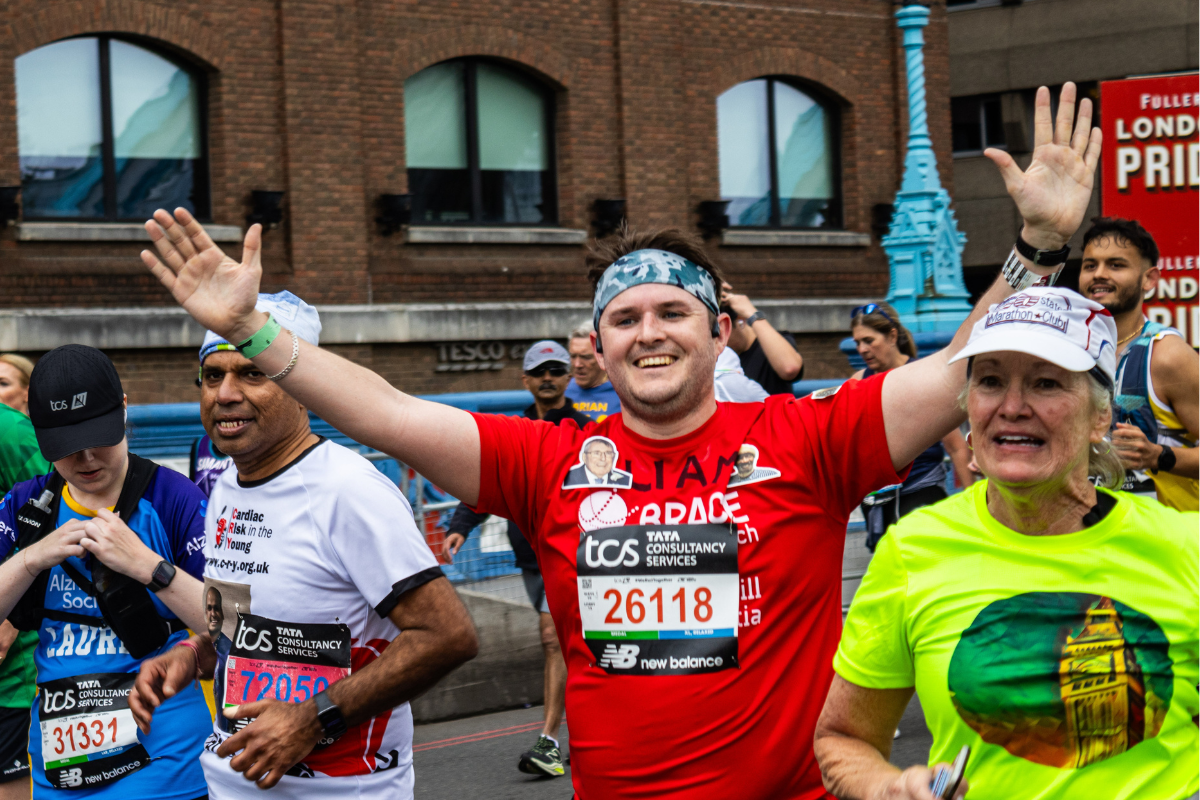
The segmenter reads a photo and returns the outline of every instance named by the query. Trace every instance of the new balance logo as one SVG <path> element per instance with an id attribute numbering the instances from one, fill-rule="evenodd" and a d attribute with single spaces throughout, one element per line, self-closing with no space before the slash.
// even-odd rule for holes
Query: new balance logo
<path id="1" fill-rule="evenodd" d="M 63 788 L 74 788 L 83 785 L 82 768 L 72 768 L 63 771 L 60 775 L 60 781 Z"/>
<path id="2" fill-rule="evenodd" d="M 636 665 L 640 647 L 636 645 L 624 645 L 608 644 L 598 660 L 598 666 L 603 668 L 624 669 L 631 669 Z"/>
<path id="3" fill-rule="evenodd" d="M 87 392 L 82 392 L 75 395 L 72 400 L 71 407 L 71 411 L 85 407 L 87 399 Z"/>

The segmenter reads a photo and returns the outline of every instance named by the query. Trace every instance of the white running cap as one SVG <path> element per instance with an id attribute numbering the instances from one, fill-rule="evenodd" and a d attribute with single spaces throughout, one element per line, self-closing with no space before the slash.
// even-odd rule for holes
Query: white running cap
<path id="1" fill-rule="evenodd" d="M 991 306 L 987 314 L 975 323 L 968 343 L 949 363 L 986 353 L 1007 351 L 1030 354 L 1073 372 L 1098 371 L 1097 377 L 1111 389 L 1115 381 L 1117 329 L 1111 313 L 1101 305 L 1071 290 L 1059 287 L 1031 287 Z"/>

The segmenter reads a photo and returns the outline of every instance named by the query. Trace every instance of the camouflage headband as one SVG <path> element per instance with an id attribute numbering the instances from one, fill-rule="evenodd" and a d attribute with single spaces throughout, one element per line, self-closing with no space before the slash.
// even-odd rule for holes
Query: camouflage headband
<path id="1" fill-rule="evenodd" d="M 602 312 L 615 297 L 628 289 L 641 284 L 660 284 L 676 286 L 695 296 L 714 314 L 720 313 L 714 282 L 708 271 L 689 260 L 674 253 L 655 249 L 643 249 L 624 255 L 607 268 L 596 289 L 593 308 L 594 324 L 598 330 Z"/>

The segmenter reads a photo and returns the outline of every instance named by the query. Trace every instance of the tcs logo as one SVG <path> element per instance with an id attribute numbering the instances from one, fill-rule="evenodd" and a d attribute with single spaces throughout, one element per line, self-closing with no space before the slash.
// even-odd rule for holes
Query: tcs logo
<path id="1" fill-rule="evenodd" d="M 585 544 L 585 559 L 588 567 L 606 567 L 610 568 L 620 566 L 632 567 L 638 565 L 640 558 L 637 549 L 638 539 L 627 539 L 622 542 L 616 539 L 598 540 L 589 535 Z M 619 551 L 614 557 L 610 557 L 607 553 L 619 547 Z"/>
<path id="2" fill-rule="evenodd" d="M 260 651 L 266 653 L 272 652 L 273 648 L 270 630 L 266 629 L 260 630 L 248 625 L 243 621 L 239 625 L 235 635 L 234 646 L 245 651 Z"/>

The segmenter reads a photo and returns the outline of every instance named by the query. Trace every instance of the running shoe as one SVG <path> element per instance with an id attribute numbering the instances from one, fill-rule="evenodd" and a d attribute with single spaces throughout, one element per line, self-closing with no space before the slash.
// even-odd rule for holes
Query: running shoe
<path id="1" fill-rule="evenodd" d="M 554 777 L 563 776 L 565 772 L 560 750 L 558 746 L 547 736 L 541 735 L 532 749 L 522 754 L 518 764 L 518 769 L 524 773 Z"/>

